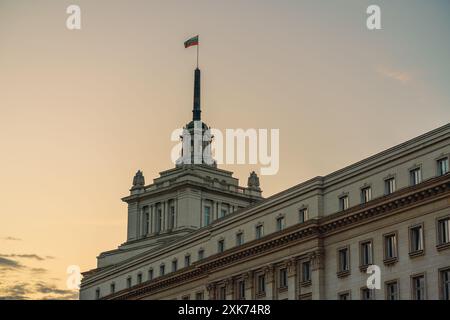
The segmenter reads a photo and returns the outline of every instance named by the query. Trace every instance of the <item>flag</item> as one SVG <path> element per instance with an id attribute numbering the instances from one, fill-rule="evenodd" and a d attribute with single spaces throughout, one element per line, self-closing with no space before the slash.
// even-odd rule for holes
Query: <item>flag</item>
<path id="1" fill-rule="evenodd" d="M 191 46 L 194 46 L 199 44 L 199 37 L 198 35 L 196 36 L 191 38 L 184 42 L 184 47 L 187 48 Z"/>

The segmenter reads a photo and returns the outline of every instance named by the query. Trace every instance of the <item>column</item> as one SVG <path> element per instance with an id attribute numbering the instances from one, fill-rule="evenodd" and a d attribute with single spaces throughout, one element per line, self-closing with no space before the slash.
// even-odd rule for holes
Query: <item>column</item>
<path id="1" fill-rule="evenodd" d="M 226 290 L 226 300 L 234 300 L 234 283 L 232 278 L 230 278 L 225 280 Z"/>
<path id="2" fill-rule="evenodd" d="M 174 222 L 174 229 L 177 228 L 178 228 L 178 198 L 177 196 L 174 200 L 174 211 L 175 215 Z"/>
<path id="3" fill-rule="evenodd" d="M 254 286 L 253 271 L 252 273 L 251 271 L 244 274 L 243 278 L 245 281 L 245 298 L 246 300 L 250 300 L 254 299 L 254 297 L 253 290 Z"/>
<path id="4" fill-rule="evenodd" d="M 264 271 L 265 271 L 266 291 L 266 300 L 273 300 L 275 296 L 276 285 L 275 282 L 275 270 L 274 266 L 270 265 L 272 266 L 267 266 Z"/>
<path id="5" fill-rule="evenodd" d="M 288 299 L 290 300 L 294 300 L 296 299 L 296 295 L 297 289 L 296 287 L 298 283 L 297 276 L 297 261 L 294 259 L 289 259 L 286 265 L 287 266 L 288 286 Z"/>
<path id="6" fill-rule="evenodd" d="M 215 300 L 216 298 L 216 294 L 215 294 L 216 289 L 216 285 L 213 283 L 209 284 L 206 287 L 208 294 L 208 299 L 211 300 Z"/>
<path id="7" fill-rule="evenodd" d="M 312 300 L 320 300 L 325 299 L 324 284 L 324 249 L 319 249 L 309 254 L 310 261 L 311 265 L 311 272 L 312 294 Z"/>

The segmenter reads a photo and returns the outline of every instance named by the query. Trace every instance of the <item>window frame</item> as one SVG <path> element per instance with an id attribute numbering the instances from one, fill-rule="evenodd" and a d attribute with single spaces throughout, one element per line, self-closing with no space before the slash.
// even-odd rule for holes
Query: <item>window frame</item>
<path id="1" fill-rule="evenodd" d="M 436 218 L 436 247 L 438 251 L 441 251 L 450 248 L 450 214 L 448 214 Z M 440 224 L 443 220 L 449 221 L 448 222 L 448 228 L 447 233 L 448 231 L 447 238 L 448 236 L 447 242 L 441 242 L 441 237 L 442 239 Z"/>
<path id="2" fill-rule="evenodd" d="M 449 266 L 447 267 L 446 267 L 438 269 L 438 273 L 439 273 L 438 277 L 439 283 L 439 299 L 441 300 L 450 301 L 450 266 Z M 445 279 L 443 278 L 443 274 L 444 272 L 448 272 L 449 274 L 449 279 L 447 280 L 449 288 L 448 291 L 447 295 L 449 296 L 445 297 Z"/>
<path id="3" fill-rule="evenodd" d="M 345 245 L 347 246 L 343 246 L 336 249 L 337 255 L 336 253 L 337 261 L 337 276 L 340 278 L 350 275 L 351 268 L 350 251 L 350 245 Z M 341 261 L 341 251 L 345 251 L 344 250 L 346 251 L 346 256 L 347 264 L 346 262 L 347 269 L 342 269 L 341 266 L 342 266 Z"/>
<path id="4" fill-rule="evenodd" d="M 422 166 L 421 164 L 413 166 L 409 169 L 408 170 L 409 174 L 409 178 L 410 186 L 414 186 L 419 184 L 423 181 L 422 172 Z M 415 172 L 418 172 L 417 178 L 417 182 Z"/>
<path id="5" fill-rule="evenodd" d="M 417 293 L 416 290 L 415 284 L 414 282 L 416 278 L 423 277 L 424 286 L 423 291 L 423 299 L 419 299 L 422 300 L 427 300 L 427 288 L 426 273 L 424 272 L 422 273 L 418 273 L 410 276 L 410 285 L 411 291 L 410 296 L 411 300 L 418 300 L 416 294 Z"/>
<path id="6" fill-rule="evenodd" d="M 390 279 L 392 280 L 385 281 L 384 285 L 385 289 L 385 300 L 392 301 L 396 300 L 400 300 L 400 283 L 399 279 Z M 388 298 L 390 295 L 389 290 L 388 290 L 390 285 L 394 285 L 395 283 L 396 287 L 395 299 L 388 299 Z"/>
<path id="7" fill-rule="evenodd" d="M 425 251 L 425 240 L 424 227 L 424 223 L 422 222 L 409 226 L 408 229 L 408 239 L 409 245 L 408 243 L 409 251 L 409 255 L 410 257 L 414 257 L 422 255 L 424 255 Z M 413 240 L 413 233 L 416 228 L 420 228 L 421 232 L 421 242 L 422 248 L 420 249 L 414 250 L 413 245 L 414 241 Z"/>
<path id="8" fill-rule="evenodd" d="M 397 188 L 396 176 L 394 175 L 390 175 L 383 179 L 384 181 L 384 188 L 385 190 L 384 195 L 388 195 L 392 194 L 396 192 Z M 390 181 L 392 181 L 392 188 L 390 188 Z"/>
<path id="9" fill-rule="evenodd" d="M 368 266 L 371 265 L 373 265 L 374 261 L 374 242 L 372 238 L 368 239 L 366 239 L 359 242 L 359 258 L 360 256 L 359 263 L 359 267 L 362 272 L 364 272 L 366 271 Z M 363 250 L 363 246 L 368 243 L 370 243 L 370 259 L 371 261 L 367 263 L 365 263 L 364 259 L 364 255 L 365 251 Z"/>
<path id="10" fill-rule="evenodd" d="M 383 263 L 386 265 L 395 264 L 399 259 L 398 237 L 398 231 L 394 231 L 383 234 Z M 391 236 L 395 236 L 395 256 L 389 257 L 387 255 L 387 238 Z"/>
<path id="11" fill-rule="evenodd" d="M 436 167 L 437 165 L 436 172 L 436 176 L 442 176 L 450 172 L 450 158 L 447 154 L 436 159 Z M 447 165 L 447 170 L 446 172 L 442 172 L 441 170 L 440 163 L 442 161 L 446 161 Z"/>

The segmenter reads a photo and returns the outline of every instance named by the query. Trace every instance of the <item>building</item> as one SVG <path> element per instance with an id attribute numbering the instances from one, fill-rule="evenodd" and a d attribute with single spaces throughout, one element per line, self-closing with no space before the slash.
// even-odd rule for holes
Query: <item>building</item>
<path id="1" fill-rule="evenodd" d="M 247 187 L 242 187 L 229 171 L 218 169 L 214 161 L 189 155 L 193 165 L 179 160 L 175 168 L 161 172 L 151 185 L 146 185 L 141 171 L 135 175 L 129 197 L 122 198 L 128 205 L 128 239 L 116 249 L 99 254 L 97 268 L 84 273 L 80 293 L 80 299 L 349 299 L 450 299 L 450 123 L 427 133 L 323 177 L 319 176 L 264 199 L 255 172 L 250 175 Z M 184 142 L 198 130 L 204 135 L 209 127 L 205 124 L 195 125 L 200 119 L 200 69 L 195 71 L 193 120 L 185 126 Z M 372 265 L 379 266 L 381 287 L 377 289 L 367 289 L 367 268 Z M 186 148 L 193 148 L 193 144 L 185 144 L 182 155 L 186 160 Z"/>

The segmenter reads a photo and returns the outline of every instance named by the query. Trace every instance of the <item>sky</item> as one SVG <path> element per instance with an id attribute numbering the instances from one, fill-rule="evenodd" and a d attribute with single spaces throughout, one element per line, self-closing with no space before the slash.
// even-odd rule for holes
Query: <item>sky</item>
<path id="1" fill-rule="evenodd" d="M 113 249 L 125 241 L 127 208 L 120 199 L 128 194 L 135 171 L 142 169 L 148 184 L 162 171 L 173 167 L 169 154 L 175 143 L 170 138 L 172 131 L 185 125 L 192 117 L 193 73 L 196 57 L 196 48 L 184 49 L 183 42 L 194 35 L 200 34 L 200 67 L 202 71 L 202 119 L 211 126 L 222 130 L 239 128 L 280 129 L 280 166 L 277 175 L 261 176 L 261 187 L 266 197 L 313 177 L 329 173 L 445 124 L 450 120 L 450 2 L 445 0 L 420 1 L 416 0 L 381 1 L 349 0 L 336 1 L 196 0 L 162 1 L 70 0 L 0 0 L 0 299 L 77 299 L 77 292 L 66 287 L 67 267 L 75 264 L 85 271 L 96 267 L 96 257 L 100 252 Z M 71 3 L 81 7 L 81 30 L 68 30 L 66 9 Z M 368 30 L 366 9 L 372 3 L 381 7 L 381 30 Z M 222 169 L 232 170 L 244 186 L 251 170 L 259 171 L 260 165 L 220 165 Z"/>

